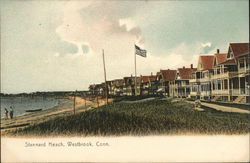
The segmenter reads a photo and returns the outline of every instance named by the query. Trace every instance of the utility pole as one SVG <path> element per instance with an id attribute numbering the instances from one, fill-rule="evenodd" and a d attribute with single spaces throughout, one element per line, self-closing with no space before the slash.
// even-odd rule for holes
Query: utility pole
<path id="1" fill-rule="evenodd" d="M 137 77 L 136 64 L 136 51 L 135 53 L 135 58 L 134 56 L 135 66 L 135 81 L 134 79 L 135 83 L 135 96 L 137 96 Z"/>
<path id="2" fill-rule="evenodd" d="M 75 114 L 75 110 L 76 102 L 76 95 L 77 89 L 74 94 L 73 103 L 74 114 Z"/>
<path id="3" fill-rule="evenodd" d="M 104 70 L 104 76 L 105 82 L 105 86 L 106 92 L 105 90 L 106 96 L 106 106 L 108 103 L 108 88 L 106 78 L 106 74 L 105 61 L 104 53 L 104 49 L 102 49 L 103 62 Z"/>
<path id="4" fill-rule="evenodd" d="M 99 104 L 98 95 L 96 96 L 97 106 L 99 109 Z"/>
<path id="5" fill-rule="evenodd" d="M 86 95 L 84 95 L 85 106 L 86 108 Z"/>

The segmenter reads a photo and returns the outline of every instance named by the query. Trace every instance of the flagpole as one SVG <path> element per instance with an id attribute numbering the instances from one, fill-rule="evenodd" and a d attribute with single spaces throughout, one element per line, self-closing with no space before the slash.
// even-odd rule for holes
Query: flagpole
<path id="1" fill-rule="evenodd" d="M 103 57 L 103 61 L 104 71 L 105 85 L 106 91 L 106 106 L 108 103 L 108 90 L 106 78 L 106 73 L 105 62 L 104 53 L 104 49 L 102 49 L 103 54 L 102 52 Z"/>
<path id="2" fill-rule="evenodd" d="M 135 53 L 135 96 L 137 96 L 137 82 L 136 78 L 137 74 L 136 69 L 136 51 Z"/>

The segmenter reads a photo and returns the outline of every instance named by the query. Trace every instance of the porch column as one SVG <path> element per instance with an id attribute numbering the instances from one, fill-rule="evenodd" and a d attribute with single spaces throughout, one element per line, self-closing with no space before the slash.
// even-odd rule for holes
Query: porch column
<path id="1" fill-rule="evenodd" d="M 247 91 L 247 80 L 246 79 L 247 77 L 245 75 L 245 83 L 244 81 L 245 87 L 245 93 L 246 97 L 248 92 Z"/>
<path id="2" fill-rule="evenodd" d="M 183 82 L 185 83 L 184 86 L 184 97 L 186 97 L 187 96 L 186 91 L 187 85 L 187 81 Z"/>
<path id="3" fill-rule="evenodd" d="M 238 84 L 239 90 L 239 96 L 241 93 L 241 88 L 240 81 L 240 77 L 238 77 L 239 82 L 238 80 L 239 86 Z"/>
<path id="4" fill-rule="evenodd" d="M 229 77 L 227 80 L 228 92 L 228 101 L 230 101 L 230 88 Z"/>
<path id="5" fill-rule="evenodd" d="M 244 72 L 248 72 L 246 70 L 246 62 L 247 58 L 244 58 Z"/>
<path id="6" fill-rule="evenodd" d="M 231 82 L 231 87 L 232 95 L 234 94 L 234 90 L 233 92 L 234 88 L 234 81 L 232 77 Z"/>

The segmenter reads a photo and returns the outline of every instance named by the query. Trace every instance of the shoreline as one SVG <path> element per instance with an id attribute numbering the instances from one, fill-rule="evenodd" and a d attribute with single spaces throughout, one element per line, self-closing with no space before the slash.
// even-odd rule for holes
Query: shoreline
<path id="1" fill-rule="evenodd" d="M 57 117 L 66 116 L 73 114 L 74 114 L 73 105 L 73 97 L 68 97 L 69 101 L 61 103 L 58 105 L 41 111 L 29 113 L 24 113 L 16 116 L 12 119 L 1 119 L 1 136 L 8 135 L 9 132 L 35 124 L 43 122 Z M 86 100 L 86 107 L 85 104 L 85 99 L 84 99 L 80 97 L 76 97 L 76 101 L 75 110 L 76 114 L 96 107 L 98 103 L 88 100 Z M 105 104 L 105 100 L 104 99 L 100 99 L 99 103 L 99 107 Z"/>

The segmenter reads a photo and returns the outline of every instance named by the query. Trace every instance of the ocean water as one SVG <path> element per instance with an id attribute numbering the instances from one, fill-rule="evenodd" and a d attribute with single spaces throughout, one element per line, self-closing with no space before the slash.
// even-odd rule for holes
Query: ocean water
<path id="1" fill-rule="evenodd" d="M 34 98 L 28 97 L 1 97 L 0 101 L 1 111 L 1 118 L 5 117 L 4 110 L 6 107 L 9 111 L 10 109 L 11 105 L 14 111 L 14 116 L 26 113 L 25 110 L 30 110 L 41 109 L 45 110 L 46 109 L 51 108 L 60 104 L 68 101 L 68 99 L 60 99 L 49 97 L 43 98 L 45 97 L 32 97 Z"/>

